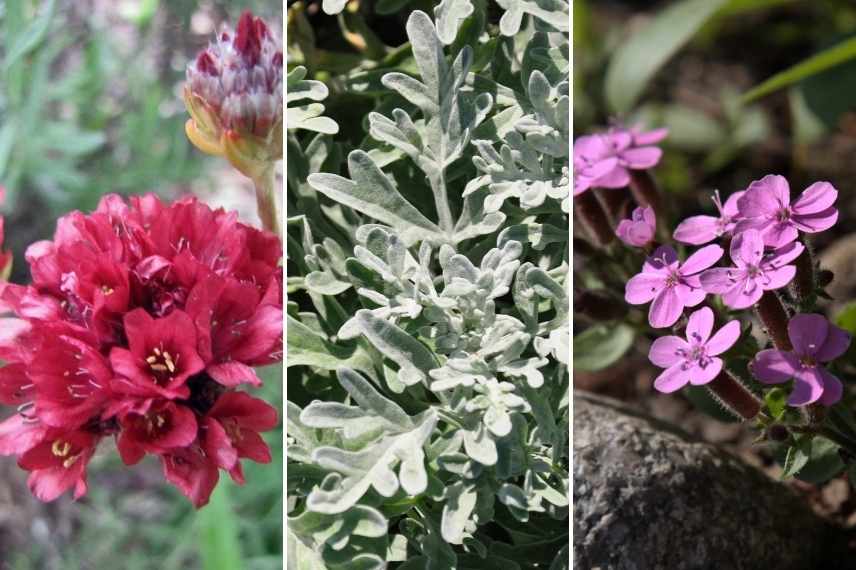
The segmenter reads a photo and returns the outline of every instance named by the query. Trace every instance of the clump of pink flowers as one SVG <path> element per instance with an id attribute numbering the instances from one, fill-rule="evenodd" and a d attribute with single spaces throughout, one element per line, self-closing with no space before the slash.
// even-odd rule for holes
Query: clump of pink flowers
<path id="1" fill-rule="evenodd" d="M 578 138 L 574 146 L 576 212 L 584 227 L 595 237 L 605 235 L 602 225 L 612 219 L 620 244 L 614 245 L 593 239 L 597 246 L 613 248 L 628 247 L 627 260 L 641 247 L 646 253 L 639 272 L 626 280 L 624 287 L 625 300 L 631 305 L 648 305 L 648 324 L 656 329 L 673 327 L 680 334 L 657 337 L 648 353 L 652 364 L 665 369 L 654 382 L 655 389 L 669 394 L 687 385 L 706 385 L 721 402 L 748 420 L 762 411 L 761 402 L 721 355 L 739 344 L 741 328 L 738 320 L 727 318 L 730 311 L 754 310 L 773 346 L 757 353 L 748 369 L 763 384 L 788 384 L 790 406 L 833 405 L 842 398 L 842 382 L 825 366 L 844 354 L 850 344 L 850 335 L 820 315 L 812 313 L 819 290 L 807 236 L 830 229 L 838 220 L 837 191 L 829 182 L 814 182 L 792 201 L 788 181 L 780 175 L 769 175 L 722 199 L 717 191 L 712 198 L 718 214 L 692 216 L 678 223 L 673 235 L 674 241 L 699 248 L 680 252 L 668 244 L 655 243 L 657 224 L 663 225 L 668 212 L 659 210 L 660 199 L 649 170 L 658 163 L 663 153 L 655 145 L 667 134 L 663 128 L 645 133 L 637 129 L 613 128 L 606 132 Z M 627 186 L 637 206 L 629 217 L 616 216 L 615 204 L 626 207 L 613 193 Z M 591 198 L 589 189 L 611 189 Z M 716 321 L 724 322 L 717 331 Z"/>
<path id="2" fill-rule="evenodd" d="M 17 456 L 19 465 L 30 472 L 28 483 L 34 495 L 47 502 L 72 489 L 75 499 L 87 492 L 86 467 L 99 445 L 113 439 L 125 464 L 133 465 L 149 454 L 161 460 L 164 476 L 198 507 L 206 504 L 222 470 L 243 484 L 242 459 L 270 462 L 271 454 L 260 434 L 278 425 L 276 409 L 241 389 L 262 384 L 253 368 L 282 360 L 282 294 L 281 243 L 275 235 L 239 223 L 236 214 L 212 209 L 190 197 L 167 205 L 153 195 L 131 198 L 128 204 L 117 195 L 106 195 L 92 214 L 74 212 L 59 219 L 54 239 L 33 244 L 26 253 L 33 280 L 30 286 L 4 284 L 0 301 L 15 317 L 5 319 L 0 342 L 0 401 L 18 410 L 0 424 L 0 454 Z"/>

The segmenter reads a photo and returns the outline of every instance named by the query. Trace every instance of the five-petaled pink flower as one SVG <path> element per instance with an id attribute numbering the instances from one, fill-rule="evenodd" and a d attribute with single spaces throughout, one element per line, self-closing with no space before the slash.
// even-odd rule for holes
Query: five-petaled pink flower
<path id="1" fill-rule="evenodd" d="M 740 325 L 738 320 L 729 321 L 712 336 L 714 321 L 713 311 L 706 306 L 690 314 L 686 329 L 686 340 L 677 336 L 666 336 L 656 339 L 652 345 L 649 354 L 650 361 L 657 366 L 665 369 L 656 379 L 654 385 L 657 390 L 663 393 L 671 393 L 688 384 L 697 385 L 707 384 L 716 378 L 723 368 L 723 360 L 717 356 L 731 348 L 740 336 Z"/>
<path id="2" fill-rule="evenodd" d="M 665 129 L 659 129 L 647 132 L 643 132 L 636 128 L 614 128 L 607 132 L 580 137 L 575 141 L 573 150 L 574 172 L 574 196 L 581 194 L 590 188 L 623 188 L 630 184 L 630 170 L 642 170 L 654 167 L 659 161 L 662 155 L 662 150 L 653 145 L 665 138 L 669 132 Z"/>
<path id="3" fill-rule="evenodd" d="M 818 402 L 829 407 L 841 399 L 843 388 L 840 380 L 824 368 L 821 364 L 829 362 L 844 354 L 850 345 L 851 337 L 847 332 L 829 323 L 825 317 L 817 314 L 798 314 L 791 318 L 788 324 L 788 334 L 793 346 L 793 351 L 770 349 L 760 351 L 750 365 L 751 370 L 758 380 L 767 384 L 778 384 L 794 379 L 794 388 L 788 400 L 789 405 L 800 406 Z"/>
<path id="4" fill-rule="evenodd" d="M 637 247 L 643 247 L 649 244 L 653 239 L 656 227 L 656 218 L 655 213 L 652 207 L 649 206 L 644 208 L 639 207 L 635 208 L 631 215 L 631 218 L 621 220 L 616 229 L 616 234 L 626 245 Z"/>
<path id="5" fill-rule="evenodd" d="M 721 295 L 726 305 L 733 309 L 743 309 L 756 304 L 765 291 L 779 289 L 790 283 L 796 273 L 796 266 L 789 264 L 803 252 L 804 246 L 797 242 L 792 242 L 781 248 L 765 254 L 762 236 L 757 230 L 747 230 L 733 239 L 730 248 L 730 256 L 736 266 L 727 268 L 715 268 L 705 271 L 700 278 L 703 289 L 707 292 Z"/>
<path id="6" fill-rule="evenodd" d="M 676 252 L 671 246 L 661 246 L 645 261 L 641 272 L 630 279 L 626 285 L 625 298 L 628 303 L 636 305 L 652 302 L 649 311 L 649 324 L 655 328 L 663 328 L 673 325 L 681 315 L 685 307 L 694 307 L 704 300 L 705 293 L 701 288 L 699 274 L 717 262 L 723 256 L 724 250 L 717 245 L 708 245 L 695 252 L 682 264 L 679 260 Z"/>
<path id="7" fill-rule="evenodd" d="M 697 245 L 705 244 L 719 237 L 731 235 L 739 218 L 738 201 L 745 191 L 738 191 L 729 196 L 724 205 L 721 201 L 718 190 L 713 197 L 713 201 L 719 212 L 719 216 L 701 215 L 691 216 L 680 223 L 673 234 L 674 239 L 682 243 Z"/>
<path id="8" fill-rule="evenodd" d="M 762 234 L 766 245 L 775 248 L 781 247 L 797 239 L 799 230 L 806 233 L 816 233 L 832 227 L 838 219 L 838 211 L 833 205 L 837 197 L 838 191 L 828 182 L 817 182 L 808 187 L 792 205 L 790 201 L 790 192 L 787 180 L 780 175 L 768 175 L 758 181 L 752 182 L 738 202 L 741 219 L 735 231 L 739 233 L 749 229 L 758 229 Z"/>

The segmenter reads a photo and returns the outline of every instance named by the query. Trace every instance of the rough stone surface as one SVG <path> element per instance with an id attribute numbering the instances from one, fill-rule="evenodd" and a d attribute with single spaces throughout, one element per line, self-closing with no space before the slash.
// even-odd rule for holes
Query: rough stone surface
<path id="1" fill-rule="evenodd" d="M 798 570 L 852 568 L 852 555 L 845 554 L 843 532 L 815 515 L 792 490 L 714 446 L 695 440 L 671 425 L 641 415 L 615 400 L 575 391 L 573 429 L 574 569 L 579 570 L 755 570 L 759 569 Z"/>

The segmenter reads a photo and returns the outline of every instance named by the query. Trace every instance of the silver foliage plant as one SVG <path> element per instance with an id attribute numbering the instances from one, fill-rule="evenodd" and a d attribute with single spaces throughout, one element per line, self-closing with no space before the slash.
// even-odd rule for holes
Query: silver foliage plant
<path id="1" fill-rule="evenodd" d="M 330 135 L 342 127 L 323 114 L 328 88 L 297 67 L 288 73 L 288 335 L 288 523 L 290 568 L 376 569 L 397 561 L 401 569 L 504 568 L 566 568 L 568 556 L 569 297 L 568 293 L 569 119 L 568 3 L 558 0 L 502 0 L 499 25 L 486 22 L 484 1 L 442 0 L 431 16 L 415 10 L 406 23 L 413 64 L 383 71 L 357 68 L 342 84 L 378 94 L 378 103 L 363 125 L 368 133 L 360 147 L 346 154 Z M 324 1 L 324 11 L 339 12 L 346 2 Z"/>

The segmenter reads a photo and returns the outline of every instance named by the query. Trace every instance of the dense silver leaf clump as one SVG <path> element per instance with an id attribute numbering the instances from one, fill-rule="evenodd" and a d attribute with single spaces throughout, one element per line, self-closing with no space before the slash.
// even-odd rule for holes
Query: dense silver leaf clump
<path id="1" fill-rule="evenodd" d="M 430 15 L 415 10 L 406 24 L 415 65 L 404 71 L 355 70 L 345 84 L 361 90 L 378 89 L 381 102 L 364 123 L 368 135 L 359 148 L 343 148 L 324 134 L 306 137 L 289 123 L 289 274 L 288 341 L 289 393 L 304 393 L 302 407 L 288 402 L 289 542 L 306 568 L 385 568 L 389 562 L 406 562 L 401 568 L 443 569 L 532 562 L 491 535 L 490 522 L 522 537 L 531 523 L 537 525 L 547 567 L 567 558 L 569 338 L 568 214 L 569 206 L 569 66 L 566 19 L 569 5 L 561 0 L 501 1 L 505 13 L 497 27 L 485 23 L 484 0 L 442 0 Z M 295 126 L 324 133 L 323 106 L 295 110 Z M 292 71 L 287 80 L 301 86 L 297 97 L 317 102 L 327 97 L 326 89 Z M 346 3 L 324 1 L 324 11 L 340 11 Z"/>

